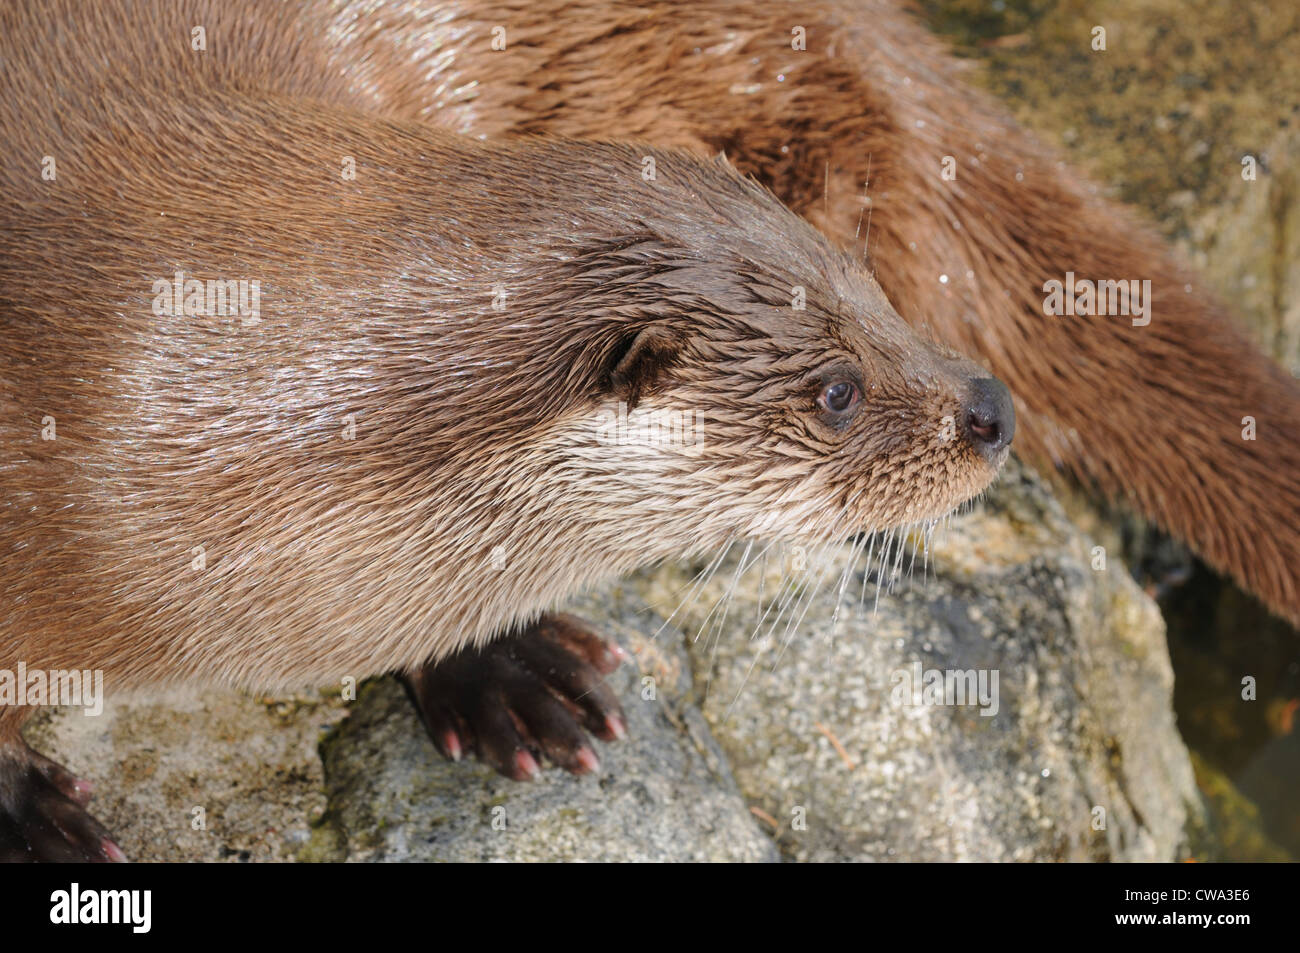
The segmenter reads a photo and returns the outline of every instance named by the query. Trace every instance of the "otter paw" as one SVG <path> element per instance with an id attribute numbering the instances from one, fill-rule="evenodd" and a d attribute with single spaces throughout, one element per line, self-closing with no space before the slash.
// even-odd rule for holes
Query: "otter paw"
<path id="1" fill-rule="evenodd" d="M 595 771 L 600 764 L 585 732 L 607 741 L 621 739 L 627 732 L 622 708 L 604 680 L 628 655 L 574 616 L 549 613 L 521 632 L 501 637 L 481 649 L 467 649 L 405 675 L 405 682 L 436 748 L 446 757 L 456 761 L 468 750 L 512 780 L 530 780 L 540 773 L 539 760 L 542 755 L 575 775 Z"/>
<path id="2" fill-rule="evenodd" d="M 84 808 L 91 795 L 91 784 L 78 779 L 58 764 L 20 743 L 0 749 L 0 862 L 120 862 L 126 859 L 121 850 L 110 838 L 108 833 Z"/>

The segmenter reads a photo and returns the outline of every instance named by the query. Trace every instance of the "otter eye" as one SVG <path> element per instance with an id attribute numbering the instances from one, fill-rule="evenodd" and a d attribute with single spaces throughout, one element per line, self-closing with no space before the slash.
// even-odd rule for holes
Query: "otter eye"
<path id="1" fill-rule="evenodd" d="M 857 385 L 848 381 L 842 381 L 825 387 L 819 398 L 819 402 L 824 409 L 837 414 L 843 414 L 855 407 L 861 397 Z"/>

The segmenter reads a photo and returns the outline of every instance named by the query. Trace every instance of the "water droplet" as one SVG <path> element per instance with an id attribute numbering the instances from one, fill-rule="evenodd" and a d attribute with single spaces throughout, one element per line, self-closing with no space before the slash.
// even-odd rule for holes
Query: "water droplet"
<path id="1" fill-rule="evenodd" d="M 940 274 L 939 279 L 940 283 L 947 284 L 949 279 L 947 274 Z"/>

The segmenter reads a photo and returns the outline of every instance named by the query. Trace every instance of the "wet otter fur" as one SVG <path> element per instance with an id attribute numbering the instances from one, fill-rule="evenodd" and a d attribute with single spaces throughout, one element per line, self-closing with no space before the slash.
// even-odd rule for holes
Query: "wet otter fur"
<path id="1" fill-rule="evenodd" d="M 375 106 L 375 89 L 333 67 L 336 47 L 294 7 L 34 4 L 0 10 L 0 185 L 6 198 L 0 222 L 0 670 L 102 669 L 109 692 L 182 681 L 274 688 L 403 670 L 432 734 L 449 755 L 470 744 L 507 774 L 533 774 L 532 746 L 574 771 L 591 769 L 582 727 L 607 737 L 620 733 L 617 703 L 594 689 L 616 658 L 579 620 L 544 613 L 577 588 L 646 563 L 753 537 L 824 538 L 933 520 L 985 489 L 1005 458 L 1015 422 L 1005 388 L 976 365 L 927 343 L 900 319 L 860 264 L 723 161 L 639 145 L 542 139 L 485 144 Z M 0 858 L 120 859 L 120 851 L 84 809 L 86 786 L 24 745 L 18 733 L 28 708 L 0 705 Z M 700 412 L 703 440 L 673 444 L 603 440 L 596 423 L 622 406 Z M 168 313 L 176 273 L 195 281 L 258 280 L 258 315 Z M 458 651 L 494 640 L 508 648 L 484 658 Z M 208 50 L 190 48 L 193 24 L 204 24 Z"/>
<path id="2" fill-rule="evenodd" d="M 375 16 L 361 0 L 340 2 L 303 15 L 334 41 L 331 59 L 378 111 L 433 120 L 467 134 L 499 137 L 523 134 L 631 138 L 712 155 L 721 151 L 837 243 L 869 255 L 874 275 L 902 316 L 925 333 L 981 361 L 1018 396 L 1021 452 L 1042 465 L 1063 467 L 1086 484 L 1131 503 L 1293 624 L 1300 625 L 1300 385 L 1244 339 L 1230 313 L 1134 213 L 1111 200 L 1013 121 L 1004 107 L 970 85 L 969 64 L 959 64 L 899 0 L 837 0 L 784 4 L 713 0 L 688 3 L 627 3 L 598 0 L 447 0 L 404 7 L 402 16 Z M 1151 323 L 1136 327 L 1128 317 L 1045 316 L 1044 285 L 1069 273 L 1092 280 L 1151 280 Z M 493 28 L 505 29 L 506 50 L 492 49 Z M 947 156 L 956 160 L 956 179 L 940 175 Z M 1243 439 L 1246 417 L 1255 418 L 1256 439 Z M 803 30 L 805 50 L 793 49 L 795 27 Z"/>

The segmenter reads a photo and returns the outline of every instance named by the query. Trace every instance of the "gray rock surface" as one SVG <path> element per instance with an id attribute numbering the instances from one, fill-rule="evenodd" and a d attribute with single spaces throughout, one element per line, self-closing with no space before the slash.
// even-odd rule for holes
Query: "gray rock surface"
<path id="1" fill-rule="evenodd" d="M 839 586 L 849 550 L 841 547 L 827 585 L 812 587 L 820 563 L 785 550 L 736 579 L 737 549 L 691 597 L 691 567 L 671 565 L 648 571 L 575 601 L 571 607 L 620 640 L 636 660 L 612 677 L 629 716 L 630 740 L 600 747 L 601 771 L 581 779 L 550 771 L 534 785 L 509 783 L 476 763 L 447 764 L 436 755 L 398 684 L 387 678 L 367 684 L 348 711 L 332 692 L 263 700 L 225 691 L 112 707 L 99 719 L 64 710 L 42 718 L 28 733 L 35 745 L 99 785 L 94 809 L 134 859 L 279 860 L 903 860 L 1178 859 L 1203 818 L 1189 763 L 1170 710 L 1172 680 L 1158 611 L 1113 560 L 1103 572 L 1092 569 L 1093 543 L 1070 523 L 1042 481 L 1014 463 L 986 502 L 935 535 L 925 579 L 919 564 L 876 603 L 876 584 L 857 565 Z M 925 668 L 998 672 L 998 712 L 986 718 L 973 706 L 898 706 L 891 697 L 896 673 L 918 662 Z M 772 633 L 752 638 L 761 609 L 779 605 L 783 571 L 798 589 Z M 195 830 L 193 808 L 203 807 L 205 829 Z M 730 587 L 725 613 L 709 610 Z M 1095 809 L 1105 809 L 1105 828 L 1094 831 Z M 785 638 L 791 611 L 803 621 Z"/>
<path id="2" fill-rule="evenodd" d="M 109 698 L 102 715 L 88 718 L 75 708 L 43 712 L 24 732 L 32 745 L 96 786 L 91 812 L 111 831 L 130 859 L 138 861 L 189 860 L 292 860 L 310 839 L 310 822 L 325 810 L 322 764 L 316 750 L 324 728 L 347 714 L 339 699 L 315 695 L 255 698 L 234 692 L 212 691 L 125 703 Z"/>
<path id="3" fill-rule="evenodd" d="M 874 609 L 875 585 L 853 575 L 842 596 L 836 591 L 847 548 L 794 636 L 782 645 L 783 625 L 754 639 L 753 599 L 746 592 L 728 624 L 691 643 L 698 686 L 710 681 L 703 708 L 746 795 L 780 824 L 779 842 L 786 856 L 800 860 L 1172 860 L 1188 852 L 1186 829 L 1203 823 L 1200 799 L 1171 711 L 1172 678 L 1159 613 L 1117 562 L 1095 571 L 1093 544 L 1070 523 L 1041 480 L 1014 464 L 983 506 L 934 538 L 929 578 L 904 573 Z M 998 672 L 998 711 L 985 717 L 974 706 L 899 705 L 892 689 L 915 662 L 925 669 Z M 711 601 L 707 593 L 694 603 L 693 616 L 704 616 Z M 767 590 L 778 590 L 778 569 Z"/>

